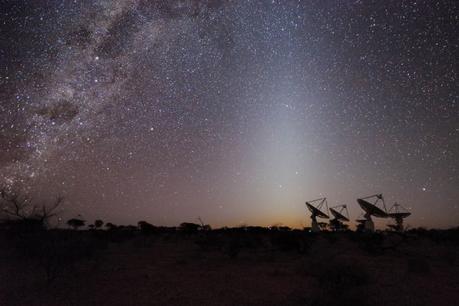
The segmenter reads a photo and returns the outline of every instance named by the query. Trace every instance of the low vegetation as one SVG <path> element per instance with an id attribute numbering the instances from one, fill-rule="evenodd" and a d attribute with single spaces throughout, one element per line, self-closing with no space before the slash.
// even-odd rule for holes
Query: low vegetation
<path id="1" fill-rule="evenodd" d="M 388 232 L 366 233 L 348 231 L 316 233 L 284 227 L 245 227 L 212 229 L 207 224 L 183 223 L 178 227 L 160 227 L 141 220 L 134 226 L 117 225 L 99 219 L 89 223 L 80 217 L 68 219 L 66 228 L 54 228 L 50 226 L 59 209 L 62 198 L 55 199 L 48 204 L 35 205 L 31 200 L 2 190 L 1 197 L 2 221 L 0 225 L 0 241 L 4 247 L 0 253 L 0 282 L 5 285 L 0 288 L 0 301 L 7 301 L 2 305 L 96 305 L 152 304 L 157 305 L 238 305 L 430 305 L 453 305 L 459 297 L 456 286 L 459 281 L 457 254 L 459 249 L 459 229 L 441 230 L 412 229 L 403 233 Z"/>

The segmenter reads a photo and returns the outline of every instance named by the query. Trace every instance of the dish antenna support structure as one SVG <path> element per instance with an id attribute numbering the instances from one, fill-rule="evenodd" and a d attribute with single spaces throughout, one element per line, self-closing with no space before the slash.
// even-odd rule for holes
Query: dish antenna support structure
<path id="1" fill-rule="evenodd" d="M 321 198 L 310 201 L 305 202 L 307 208 L 308 208 L 311 213 L 311 231 L 314 232 L 320 232 L 321 230 L 321 223 L 317 222 L 317 218 L 320 218 L 329 219 L 328 212 L 328 205 L 327 200 L 324 196 L 324 198 Z"/>
<path id="2" fill-rule="evenodd" d="M 346 230 L 349 226 L 343 222 L 348 222 L 350 221 L 349 217 L 349 213 L 346 205 L 342 204 L 344 205 L 333 206 L 335 207 L 330 207 L 329 209 L 334 218 L 330 220 L 330 227 L 335 231 L 339 231 Z"/>
<path id="3" fill-rule="evenodd" d="M 389 216 L 386 208 L 384 199 L 382 194 L 377 194 L 362 198 L 358 198 L 357 201 L 360 206 L 365 212 L 364 217 L 365 221 L 363 223 L 363 229 L 366 231 L 374 231 L 374 223 L 372 219 L 372 216 L 380 218 L 386 218 Z M 379 208 L 378 203 L 381 203 Z"/>
<path id="4" fill-rule="evenodd" d="M 389 209 L 389 217 L 393 218 L 395 220 L 395 224 L 391 224 L 388 226 L 396 231 L 403 231 L 404 229 L 404 219 L 411 215 L 411 211 L 410 213 L 406 208 L 401 205 L 397 203 L 393 203 L 395 204 Z"/>

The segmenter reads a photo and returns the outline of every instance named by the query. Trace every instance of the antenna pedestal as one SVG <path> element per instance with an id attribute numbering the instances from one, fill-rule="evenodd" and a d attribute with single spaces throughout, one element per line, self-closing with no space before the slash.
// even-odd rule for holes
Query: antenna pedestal
<path id="1" fill-rule="evenodd" d="M 367 213 L 364 216 L 366 220 L 365 219 L 364 226 L 364 230 L 368 232 L 374 232 L 375 229 L 373 219 L 372 221 L 371 214 Z"/>
<path id="2" fill-rule="evenodd" d="M 405 230 L 404 223 L 404 219 L 410 216 L 412 214 L 408 210 L 396 202 L 391 208 L 389 211 L 389 216 L 394 219 L 395 223 L 396 224 L 390 224 L 389 227 L 396 231 L 402 232 Z"/>
<path id="3" fill-rule="evenodd" d="M 343 204 L 343 205 L 336 206 L 329 209 L 332 214 L 334 218 L 330 220 L 329 225 L 333 232 L 334 231 L 343 231 L 348 229 L 348 225 L 343 222 L 349 222 L 349 213 L 347 209 L 347 206 Z"/>
<path id="4" fill-rule="evenodd" d="M 308 208 L 311 213 L 311 231 L 314 232 L 319 232 L 324 228 L 326 224 L 317 222 L 317 218 L 323 218 L 328 219 L 329 217 L 327 213 L 328 211 L 328 206 L 326 198 L 322 198 L 311 201 L 309 201 L 305 203 L 307 208 Z M 326 210 L 322 210 L 320 209 L 325 208 Z M 318 204 L 312 204 L 314 203 L 320 203 Z"/>
<path id="5" fill-rule="evenodd" d="M 312 219 L 311 224 L 311 231 L 314 232 L 320 232 L 321 230 L 316 219 L 314 219 L 316 218 Z"/>
<path id="6" fill-rule="evenodd" d="M 347 229 L 347 225 L 344 224 L 344 223 L 337 219 L 334 219 L 330 220 L 330 225 L 329 225 L 333 232 L 334 231 L 342 231 Z"/>
<path id="7" fill-rule="evenodd" d="M 403 218 L 399 217 L 396 217 L 395 220 L 396 223 L 394 225 L 390 225 L 390 227 L 396 231 L 401 232 L 403 232 L 404 231 Z"/>
<path id="8" fill-rule="evenodd" d="M 374 232 L 374 223 L 371 219 L 369 220 L 365 220 L 364 227 L 365 231 L 370 232 Z"/>
<path id="9" fill-rule="evenodd" d="M 360 206 L 365 212 L 364 219 L 362 224 L 363 226 L 363 230 L 369 232 L 374 232 L 375 228 L 374 224 L 371 217 L 385 218 L 389 217 L 385 204 L 384 199 L 382 194 L 377 194 L 362 198 L 358 198 L 357 201 Z M 378 207 L 377 203 L 381 203 L 379 207 Z"/>

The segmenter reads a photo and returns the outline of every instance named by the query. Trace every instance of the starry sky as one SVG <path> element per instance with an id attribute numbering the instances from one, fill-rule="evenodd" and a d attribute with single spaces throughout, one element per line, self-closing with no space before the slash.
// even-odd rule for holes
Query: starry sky
<path id="1" fill-rule="evenodd" d="M 262 225 L 284 224 L 293 227 L 309 226 L 310 220 L 304 201 L 326 196 L 330 206 L 347 203 L 352 220 L 361 214 L 355 198 L 378 193 L 384 193 L 388 209 L 396 200 L 413 213 L 406 223 L 412 226 L 447 227 L 459 225 L 459 166 L 458 6 L 457 1 L 350 1 L 346 0 L 276 1 L 216 1 L 176 0 L 6 1 L 0 3 L 0 185 L 13 187 L 39 201 L 46 201 L 59 194 L 64 196 L 63 217 L 82 216 L 89 221 L 97 218 L 122 224 L 146 220 L 157 225 L 176 225 L 182 222 L 197 222 L 198 216 L 213 226 Z"/>

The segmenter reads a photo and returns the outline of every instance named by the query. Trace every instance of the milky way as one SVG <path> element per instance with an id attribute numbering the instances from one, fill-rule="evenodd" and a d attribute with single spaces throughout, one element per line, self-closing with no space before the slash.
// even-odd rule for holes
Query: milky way
<path id="1" fill-rule="evenodd" d="M 454 226 L 459 218 L 459 141 L 457 3 L 452 1 L 135 1 L 5 1 L 1 4 L 0 27 L 0 182 L 42 199 L 61 193 L 66 199 L 63 215 L 70 216 L 81 214 L 85 219 L 101 218 L 118 223 L 133 223 L 144 218 L 152 223 L 172 225 L 185 221 L 195 222 L 198 216 L 215 226 L 246 223 L 265 225 L 280 223 L 296 227 L 309 224 L 303 201 L 327 195 L 331 206 L 348 203 L 353 220 L 361 213 L 355 201 L 357 197 L 383 192 L 390 206 L 396 200 L 414 213 L 408 223 L 414 226 Z"/>

